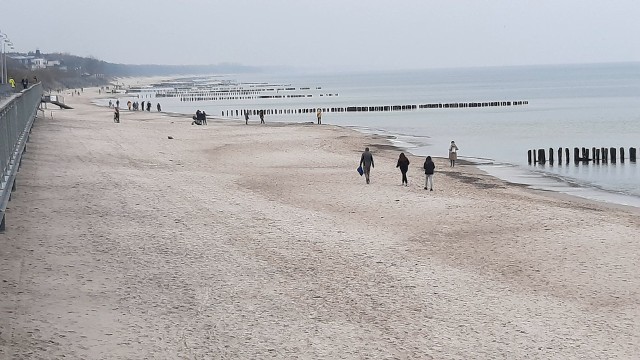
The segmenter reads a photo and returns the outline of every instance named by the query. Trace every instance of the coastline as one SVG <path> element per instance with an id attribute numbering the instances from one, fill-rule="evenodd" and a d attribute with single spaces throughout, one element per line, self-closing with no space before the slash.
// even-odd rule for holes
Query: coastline
<path id="1" fill-rule="evenodd" d="M 50 110 L 36 123 L 10 207 L 7 233 L 0 235 L 2 289 L 0 335 L 0 356 L 67 356 L 83 358 L 208 357 L 262 358 L 268 356 L 314 358 L 398 357 L 413 358 L 563 358 L 632 357 L 640 351 L 640 332 L 633 324 L 640 322 L 640 281 L 635 275 L 640 248 L 636 240 L 640 224 L 637 210 L 530 190 L 489 176 L 476 167 L 462 164 L 450 169 L 446 159 L 436 158 L 435 192 L 423 191 L 422 157 L 410 156 L 409 187 L 400 186 L 400 172 L 394 167 L 399 151 L 383 136 L 366 136 L 352 129 L 328 125 L 268 123 L 264 126 L 211 118 L 208 126 L 190 126 L 190 121 L 153 112 L 122 112 L 122 123 L 113 124 L 111 110 L 89 104 L 96 89 L 85 89 L 83 96 L 65 99 L 76 109 L 69 111 Z M 369 186 L 354 170 L 365 145 L 371 147 L 376 163 Z"/>
<path id="2" fill-rule="evenodd" d="M 466 159 L 490 175 L 514 184 L 524 184 L 535 190 L 552 191 L 600 202 L 604 202 L 616 205 L 630 206 L 640 208 L 640 197 L 635 192 L 629 193 L 628 186 L 616 189 L 616 185 L 594 183 L 573 177 L 540 170 L 534 167 L 527 167 L 521 164 L 513 163 L 494 163 L 493 159 L 474 157 L 472 153 Z M 378 134 L 382 136 L 388 136 L 391 142 L 399 148 L 419 156 L 437 156 L 442 154 L 428 153 L 430 136 L 412 136 L 374 127 L 365 127 L 358 125 L 336 124 L 343 127 L 356 130 L 366 135 L 371 134 Z M 137 86 L 153 84 L 170 78 L 156 77 L 158 78 L 134 78 L 118 79 Z M 187 112 L 173 109 L 172 112 L 164 112 L 177 118 L 181 116 L 189 117 L 193 115 Z M 235 117 L 214 116 L 219 119 L 234 121 Z M 285 124 L 296 123 L 288 119 L 287 121 L 275 120 Z M 194 103 L 193 107 L 194 111 L 198 106 Z M 460 159 L 465 159 L 464 155 Z"/>

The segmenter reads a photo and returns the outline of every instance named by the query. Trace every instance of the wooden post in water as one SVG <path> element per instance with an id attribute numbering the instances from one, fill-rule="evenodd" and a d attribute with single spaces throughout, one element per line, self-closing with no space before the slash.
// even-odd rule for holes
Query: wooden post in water
<path id="1" fill-rule="evenodd" d="M 616 148 L 612 147 L 610 149 L 610 155 L 611 163 L 616 163 Z"/>
<path id="2" fill-rule="evenodd" d="M 550 165 L 553 165 L 554 161 L 554 152 L 553 148 L 549 148 L 549 161 Z"/>
<path id="3" fill-rule="evenodd" d="M 589 162 L 590 158 L 589 149 L 587 148 L 583 148 L 584 150 L 583 158 L 583 162 Z"/>
<path id="4" fill-rule="evenodd" d="M 595 161 L 598 163 L 600 163 L 600 149 L 595 149 Z"/>
<path id="5" fill-rule="evenodd" d="M 558 161 L 559 165 L 562 165 L 562 147 L 558 148 Z"/>
<path id="6" fill-rule="evenodd" d="M 596 160 L 596 148 L 594 147 L 592 147 L 592 159 L 594 163 Z"/>
<path id="7" fill-rule="evenodd" d="M 532 150 L 533 158 L 533 160 L 534 166 L 537 162 L 537 150 L 533 149 L 535 150 Z"/>
<path id="8" fill-rule="evenodd" d="M 606 148 L 602 147 L 601 149 L 602 155 L 602 161 L 603 163 L 607 163 L 608 161 L 608 153 Z"/>
<path id="9" fill-rule="evenodd" d="M 635 163 L 636 161 L 636 148 L 632 147 L 629 149 L 630 161 L 631 162 Z"/>
<path id="10" fill-rule="evenodd" d="M 620 147 L 620 159 L 621 163 L 624 163 L 625 159 L 625 152 L 624 147 Z"/>
<path id="11" fill-rule="evenodd" d="M 539 149 L 538 152 L 538 159 L 539 163 L 543 164 L 543 166 L 546 162 L 545 150 L 543 149 Z"/>
<path id="12" fill-rule="evenodd" d="M 570 152 L 569 148 L 565 148 L 565 152 L 566 164 L 569 164 L 570 160 Z"/>
<path id="13" fill-rule="evenodd" d="M 580 152 L 579 148 L 575 147 L 574 148 L 574 162 L 577 163 L 579 162 L 580 158 Z"/>
<path id="14" fill-rule="evenodd" d="M 528 164 L 531 165 L 532 163 L 532 150 L 528 150 L 527 155 L 528 160 Z"/>

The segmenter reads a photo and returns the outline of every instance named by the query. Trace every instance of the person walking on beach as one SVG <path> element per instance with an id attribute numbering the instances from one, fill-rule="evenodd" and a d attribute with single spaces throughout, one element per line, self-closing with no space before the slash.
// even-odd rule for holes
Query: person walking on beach
<path id="1" fill-rule="evenodd" d="M 370 182 L 370 168 L 375 167 L 373 157 L 368 147 L 366 147 L 364 152 L 362 153 L 360 162 L 360 166 L 362 166 L 366 181 L 367 184 L 371 183 Z"/>
<path id="2" fill-rule="evenodd" d="M 260 110 L 259 112 L 259 116 L 261 121 L 261 124 L 265 124 L 264 117 L 264 110 Z"/>
<path id="3" fill-rule="evenodd" d="M 147 111 L 150 112 L 151 106 L 152 105 L 150 101 L 148 101 L 147 104 Z"/>
<path id="4" fill-rule="evenodd" d="M 157 103 L 157 111 L 160 112 L 161 112 L 161 107 L 160 103 Z"/>
<path id="5" fill-rule="evenodd" d="M 145 107 L 145 101 L 142 101 L 141 106 L 141 111 L 144 111 Z"/>
<path id="6" fill-rule="evenodd" d="M 322 115 L 322 111 L 323 110 L 319 109 L 317 111 L 317 124 L 320 125 L 321 123 Z"/>
<path id="7" fill-rule="evenodd" d="M 249 116 L 249 112 L 250 111 L 246 110 L 244 111 L 245 123 L 247 126 L 248 124 Z"/>
<path id="8" fill-rule="evenodd" d="M 450 166 L 453 167 L 455 166 L 455 162 L 457 159 L 457 154 L 458 148 L 454 141 L 451 141 L 451 144 L 449 148 L 449 154 Z"/>
<path id="9" fill-rule="evenodd" d="M 430 191 L 433 191 L 433 177 L 435 169 L 435 165 L 430 156 L 427 156 L 423 166 L 424 168 L 426 177 L 424 190 L 425 189 L 426 190 L 429 188 Z"/>
<path id="10" fill-rule="evenodd" d="M 402 184 L 406 186 L 408 186 L 408 182 L 407 177 L 406 175 L 408 171 L 408 167 L 410 163 L 409 159 L 406 157 L 404 153 L 400 153 L 396 168 L 400 168 L 400 169 L 402 176 Z"/>
<path id="11" fill-rule="evenodd" d="M 119 108 L 117 107 L 115 107 L 114 114 L 114 121 L 115 123 L 119 123 L 120 121 L 120 115 Z"/>

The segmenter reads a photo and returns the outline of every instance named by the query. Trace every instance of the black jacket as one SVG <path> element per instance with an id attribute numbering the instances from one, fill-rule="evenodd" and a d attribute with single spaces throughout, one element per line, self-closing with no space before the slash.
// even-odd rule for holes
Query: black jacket
<path id="1" fill-rule="evenodd" d="M 427 175 L 432 175 L 434 174 L 435 166 L 434 162 L 425 160 L 424 167 L 426 176 Z"/>
<path id="2" fill-rule="evenodd" d="M 410 163 L 410 161 L 406 158 L 402 160 L 400 159 L 398 160 L 396 168 L 397 167 L 399 167 L 401 171 L 402 172 L 406 173 L 408 171 L 408 167 Z"/>

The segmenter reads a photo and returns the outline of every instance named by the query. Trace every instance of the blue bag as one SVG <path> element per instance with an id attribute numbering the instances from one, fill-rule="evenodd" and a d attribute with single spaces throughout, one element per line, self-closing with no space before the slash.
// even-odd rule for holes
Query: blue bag
<path id="1" fill-rule="evenodd" d="M 362 166 L 359 166 L 357 169 L 357 170 L 360 175 L 361 176 L 362 176 L 364 172 L 362 168 Z"/>

